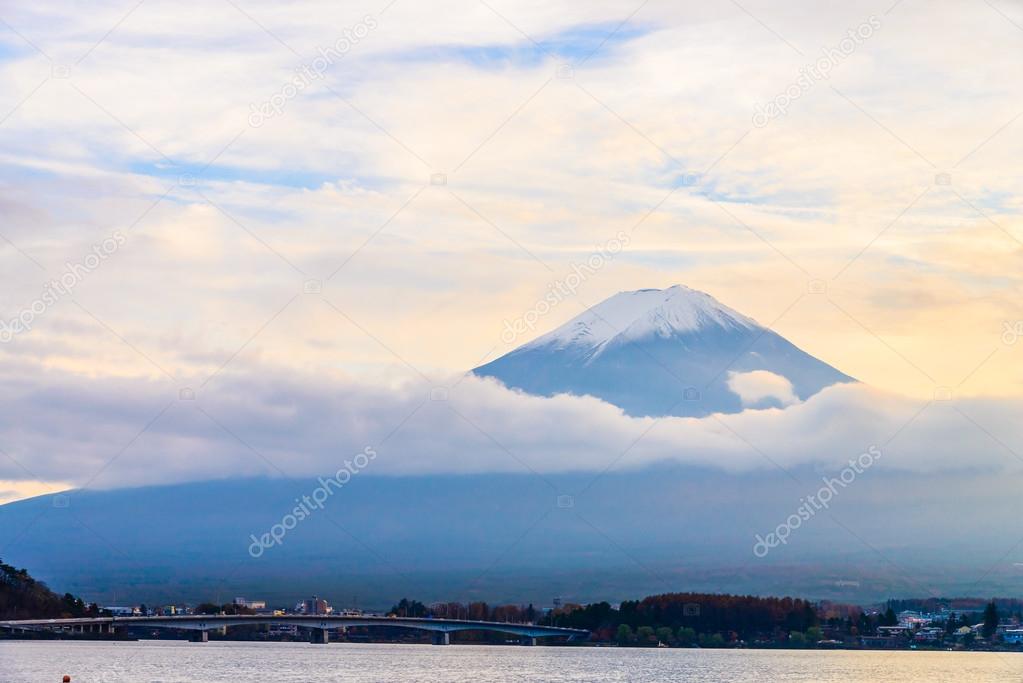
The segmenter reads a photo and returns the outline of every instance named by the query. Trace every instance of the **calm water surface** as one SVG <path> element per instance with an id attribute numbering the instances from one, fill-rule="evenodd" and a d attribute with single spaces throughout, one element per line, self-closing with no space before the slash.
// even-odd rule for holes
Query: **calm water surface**
<path id="1" fill-rule="evenodd" d="M 998 681 L 1023 681 L 1023 654 L 995 653 L 710 650 L 681 649 L 661 650 L 495 646 L 452 646 L 364 644 L 335 644 L 210 642 L 202 645 L 176 641 L 118 642 L 0 642 L 0 680 L 4 683 L 58 683 L 64 674 L 72 675 L 73 683 L 182 683 L 194 681 L 224 683 L 312 682 L 318 681 L 467 683 L 524 681 L 585 682 L 627 681 L 760 682 L 867 683 Z"/>

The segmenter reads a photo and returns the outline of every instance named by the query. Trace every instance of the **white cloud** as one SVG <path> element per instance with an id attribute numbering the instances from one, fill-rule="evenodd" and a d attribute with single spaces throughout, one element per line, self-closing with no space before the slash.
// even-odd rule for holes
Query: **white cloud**
<path id="1" fill-rule="evenodd" d="M 795 395 L 792 383 L 786 377 L 764 370 L 759 370 L 748 372 L 729 372 L 728 387 L 741 399 L 743 406 L 748 407 L 785 407 L 799 402 L 799 398 Z"/>
<path id="2" fill-rule="evenodd" d="M 508 390 L 495 381 L 468 376 L 449 389 L 446 400 L 432 400 L 429 384 L 408 382 L 396 388 L 359 384 L 336 377 L 299 376 L 265 368 L 260 372 L 219 376 L 192 400 L 179 400 L 161 384 L 110 380 L 83 381 L 70 375 L 23 383 L 10 378 L 0 404 L 0 439 L 12 460 L 0 457 L 0 480 L 26 477 L 13 460 L 26 464 L 33 478 L 102 488 L 240 476 L 316 476 L 336 469 L 337 463 L 370 445 L 378 451 L 374 475 L 444 473 L 601 471 L 607 467 L 633 469 L 668 461 L 735 471 L 813 464 L 825 468 L 836 468 L 873 445 L 885 452 L 884 467 L 919 472 L 979 470 L 1018 471 L 1020 462 L 1009 449 L 1023 453 L 1023 428 L 1009 417 L 1023 408 L 1018 401 L 965 401 L 922 403 L 873 390 L 860 384 L 834 386 L 805 401 L 782 410 L 754 410 L 705 418 L 634 418 L 597 399 L 563 395 L 545 399 Z"/>

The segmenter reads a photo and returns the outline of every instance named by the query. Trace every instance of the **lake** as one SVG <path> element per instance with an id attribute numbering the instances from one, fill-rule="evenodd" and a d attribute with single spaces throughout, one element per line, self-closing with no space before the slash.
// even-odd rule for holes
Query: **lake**
<path id="1" fill-rule="evenodd" d="M 537 681 L 582 683 L 688 681 L 700 683 L 736 682 L 891 683 L 909 682 L 948 683 L 1018 680 L 1023 672 L 1023 654 L 883 651 L 819 651 L 579 648 L 451 645 L 332 644 L 228 642 L 196 644 L 179 641 L 100 642 L 46 641 L 0 641 L 0 682 L 5 683 L 57 683 L 68 673 L 74 683 L 182 683 L 195 681 L 225 683 L 305 683 L 316 681 L 466 683 Z"/>

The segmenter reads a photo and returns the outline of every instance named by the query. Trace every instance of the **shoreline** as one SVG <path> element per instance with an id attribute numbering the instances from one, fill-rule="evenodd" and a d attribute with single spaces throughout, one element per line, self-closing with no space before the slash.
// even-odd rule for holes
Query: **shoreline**
<path id="1" fill-rule="evenodd" d="M 534 646 L 545 648 L 570 649 L 606 649 L 664 651 L 757 651 L 818 652 L 925 652 L 1023 654 L 1023 646 L 1015 648 L 957 648 L 912 646 L 904 647 L 875 648 L 850 645 L 838 645 L 823 647 L 794 647 L 755 645 L 743 645 L 727 647 L 704 647 L 696 646 L 678 647 L 636 646 L 599 642 L 580 642 L 576 643 L 553 643 Z M 100 637 L 15 637 L 5 635 L 0 637 L 0 642 L 121 643 L 189 643 L 188 638 Z M 247 639 L 211 638 L 208 643 L 234 643 L 311 645 L 310 641 L 302 639 Z M 433 645 L 428 642 L 417 642 L 397 640 L 375 640 L 371 641 L 355 640 L 332 640 L 329 645 Z M 505 647 L 522 648 L 521 644 L 515 641 L 497 642 L 452 641 L 447 647 L 456 646 L 467 647 Z"/>

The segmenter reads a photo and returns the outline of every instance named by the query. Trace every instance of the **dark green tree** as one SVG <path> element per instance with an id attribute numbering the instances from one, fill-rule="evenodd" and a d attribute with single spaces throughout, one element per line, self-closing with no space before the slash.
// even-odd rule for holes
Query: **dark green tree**
<path id="1" fill-rule="evenodd" d="M 61 596 L 49 589 L 46 584 L 31 577 L 25 569 L 18 569 L 0 561 L 0 619 L 79 617 L 88 616 L 89 610 L 81 599 L 67 593 Z"/>
<path id="2" fill-rule="evenodd" d="M 427 616 L 428 611 L 425 605 L 419 601 L 402 598 L 399 603 L 393 606 L 388 613 L 400 617 L 416 618 Z M 469 614 L 470 618 L 485 619 L 485 615 L 481 617 L 477 614 Z"/>
<path id="3" fill-rule="evenodd" d="M 993 600 L 986 605 L 983 615 L 983 619 L 982 634 L 985 639 L 990 639 L 996 631 L 999 623 L 999 615 L 997 607 Z"/>

